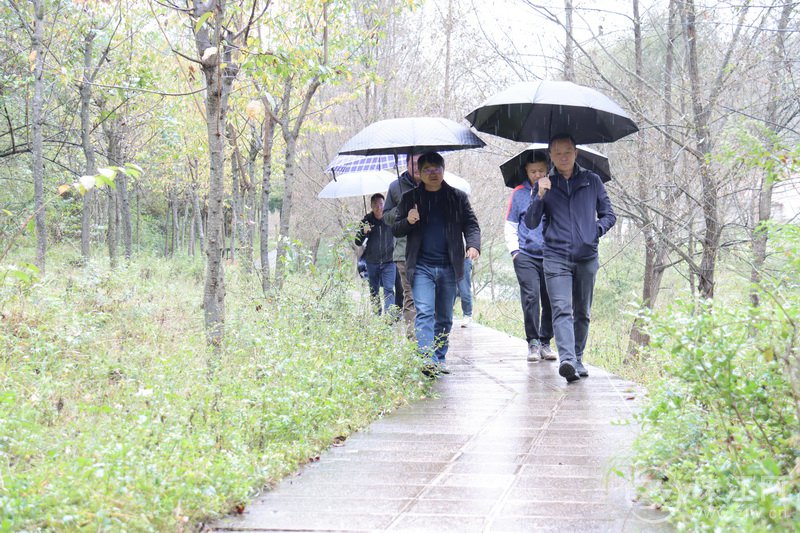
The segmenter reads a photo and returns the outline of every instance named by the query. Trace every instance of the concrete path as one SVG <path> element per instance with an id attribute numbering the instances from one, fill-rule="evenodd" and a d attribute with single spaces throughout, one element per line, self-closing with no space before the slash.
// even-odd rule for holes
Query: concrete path
<path id="1" fill-rule="evenodd" d="M 663 515 L 634 504 L 634 487 L 612 471 L 620 470 L 630 479 L 629 454 L 636 428 L 631 416 L 642 393 L 635 385 L 589 365 L 590 377 L 569 385 L 557 373 L 557 362 L 526 363 L 526 342 L 486 327 L 460 328 L 456 322 L 447 358 L 452 374 L 442 377 L 435 386 L 436 397 L 403 407 L 323 454 L 319 461 L 306 466 L 249 505 L 243 514 L 210 524 L 213 531 L 428 531 L 432 532 L 613 531 L 669 531 Z"/>

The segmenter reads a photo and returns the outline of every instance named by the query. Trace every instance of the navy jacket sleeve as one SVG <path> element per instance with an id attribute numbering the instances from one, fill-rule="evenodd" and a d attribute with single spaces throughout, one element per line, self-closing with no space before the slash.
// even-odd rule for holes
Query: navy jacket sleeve
<path id="1" fill-rule="evenodd" d="M 531 191 L 531 203 L 524 215 L 523 220 L 526 226 L 532 230 L 537 228 L 541 222 L 542 216 L 544 212 L 544 202 L 547 195 L 541 199 L 538 194 L 538 184 L 535 184 Z"/>
<path id="2" fill-rule="evenodd" d="M 602 236 L 608 232 L 615 224 L 616 218 L 611 202 L 602 182 L 598 176 L 598 193 L 596 209 L 598 218 L 597 222 L 598 230 L 598 237 Z"/>

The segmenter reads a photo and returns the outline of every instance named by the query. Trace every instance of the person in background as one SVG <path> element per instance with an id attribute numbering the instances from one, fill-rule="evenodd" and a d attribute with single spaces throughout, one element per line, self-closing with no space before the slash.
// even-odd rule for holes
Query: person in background
<path id="1" fill-rule="evenodd" d="M 576 165 L 577 151 L 575 140 L 569 134 L 560 134 L 553 137 L 548 145 L 553 167 L 547 176 L 540 178 L 533 189 L 531 205 L 524 217 L 525 225 L 534 229 L 543 224 L 544 246 L 543 250 L 545 278 L 552 308 L 555 338 L 560 358 L 559 374 L 571 383 L 589 375 L 583 363 L 583 355 L 588 336 L 594 284 L 599 265 L 598 256 L 599 239 L 614 226 L 616 218 L 610 201 L 599 175 Z"/>
<path id="2" fill-rule="evenodd" d="M 366 245 L 362 257 L 366 262 L 371 298 L 374 302 L 376 313 L 380 314 L 382 308 L 384 314 L 389 314 L 394 303 L 394 285 L 396 273 L 396 268 L 393 261 L 394 239 L 391 228 L 384 220 L 384 196 L 378 193 L 371 196 L 371 211 L 361 221 L 355 239 L 355 244 L 360 247 L 366 239 Z M 383 304 L 381 306 L 380 289 L 383 289 Z"/>
<path id="3" fill-rule="evenodd" d="M 387 224 L 393 225 L 396 220 L 398 207 L 403 195 L 407 192 L 418 187 L 420 183 L 420 177 L 417 165 L 420 154 L 407 156 L 407 170 L 400 175 L 398 179 L 390 184 L 384 209 L 384 218 Z M 406 237 L 397 237 L 395 241 L 393 256 L 399 278 L 402 284 L 402 315 L 406 325 L 406 333 L 408 338 L 413 339 L 416 310 L 411 286 L 406 273 Z"/>
<path id="4" fill-rule="evenodd" d="M 407 237 L 405 256 L 407 278 L 411 285 L 416 308 L 415 331 L 419 353 L 430 358 L 433 368 L 428 372 L 432 375 L 449 373 L 445 358 L 448 349 L 457 284 L 463 277 L 464 257 L 474 260 L 479 257 L 481 234 L 479 225 L 465 192 L 452 187 L 444 181 L 444 159 L 437 152 L 428 152 L 419 157 L 418 164 L 422 186 L 410 190 L 402 196 L 393 227 L 395 237 Z"/>
<path id="5" fill-rule="evenodd" d="M 465 257 L 464 262 L 464 273 L 463 278 L 457 283 L 457 295 L 460 299 L 463 316 L 463 320 L 461 324 L 461 328 L 467 328 L 472 325 L 473 299 L 471 281 L 471 275 L 473 268 L 473 261 L 469 257 Z"/>
<path id="6" fill-rule="evenodd" d="M 553 335 L 552 316 L 543 267 L 543 240 L 541 224 L 534 229 L 530 229 L 523 220 L 524 215 L 531 203 L 531 190 L 538 180 L 546 175 L 548 170 L 547 156 L 544 151 L 537 150 L 532 152 L 524 163 L 522 170 L 525 176 L 524 182 L 515 188 L 509 201 L 504 228 L 505 241 L 512 258 L 513 265 L 520 289 L 520 297 L 528 349 L 527 360 L 533 362 L 543 359 L 556 361 L 557 357 L 550 345 Z"/>

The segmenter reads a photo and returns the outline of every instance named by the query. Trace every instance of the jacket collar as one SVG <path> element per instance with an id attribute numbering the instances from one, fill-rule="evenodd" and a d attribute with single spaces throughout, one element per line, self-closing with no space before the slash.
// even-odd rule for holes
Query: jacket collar
<path id="1" fill-rule="evenodd" d="M 576 178 L 582 174 L 587 170 L 576 163 L 575 162 L 572 175 L 570 179 Z M 561 178 L 562 180 L 566 180 L 559 171 L 553 166 L 548 173 L 548 177 L 552 178 L 555 177 Z"/>

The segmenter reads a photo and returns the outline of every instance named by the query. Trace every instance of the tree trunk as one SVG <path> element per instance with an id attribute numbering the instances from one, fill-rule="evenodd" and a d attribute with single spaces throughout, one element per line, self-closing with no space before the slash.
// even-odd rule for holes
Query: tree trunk
<path id="1" fill-rule="evenodd" d="M 34 21 L 32 39 L 32 51 L 35 55 L 33 68 L 34 86 L 34 93 L 31 106 L 32 120 L 32 143 L 31 147 L 33 167 L 32 171 L 34 183 L 34 199 L 36 239 L 36 256 L 35 263 L 41 275 L 45 275 L 45 261 L 47 245 L 46 217 L 44 200 L 43 135 L 43 81 L 44 49 L 42 41 L 44 30 L 44 0 L 33 0 L 34 12 Z"/>
<path id="2" fill-rule="evenodd" d="M 271 189 L 271 159 L 275 127 L 269 100 L 263 96 L 262 101 L 265 111 L 265 116 L 263 129 L 262 160 L 261 212 L 260 225 L 260 262 L 262 286 L 263 293 L 267 293 L 270 289 L 269 234 L 270 197 Z"/>
<path id="3" fill-rule="evenodd" d="M 250 122 L 251 138 L 246 166 L 242 166 L 242 179 L 241 183 L 242 193 L 242 219 L 240 239 L 242 246 L 244 269 L 246 273 L 251 273 L 254 265 L 253 247 L 256 218 L 255 162 L 262 145 L 262 141 L 252 119 Z"/>
<path id="4" fill-rule="evenodd" d="M 109 255 L 109 259 L 111 268 L 115 268 L 118 264 L 117 251 L 117 204 L 116 193 L 114 189 L 108 186 L 108 199 L 107 214 L 108 218 L 107 225 L 107 244 Z"/>
<path id="5" fill-rule="evenodd" d="M 170 191 L 172 214 L 171 212 L 171 230 L 170 253 L 171 257 L 180 249 L 179 236 L 179 226 L 180 222 L 179 211 L 179 197 L 175 188 Z"/>
<path id="6" fill-rule="evenodd" d="M 170 215 L 172 211 L 171 207 L 172 201 L 171 197 L 168 194 L 167 201 L 167 208 L 165 212 L 164 235 L 164 258 L 169 257 L 170 227 Z"/>
<path id="7" fill-rule="evenodd" d="M 753 256 L 751 274 L 752 288 L 750 294 L 750 299 L 753 306 L 758 306 L 760 302 L 758 287 L 761 282 L 761 271 L 766 260 L 766 255 L 768 236 L 764 223 L 771 219 L 772 198 L 775 176 L 766 170 L 762 176 L 762 183 L 759 189 L 758 210 L 752 241 L 752 252 Z M 785 39 L 792 10 L 794 6 L 792 1 L 785 0 L 782 9 L 775 37 L 775 43 L 770 52 L 772 67 L 769 74 L 769 99 L 767 103 L 766 123 L 771 133 L 778 133 L 780 128 L 778 124 L 778 104 L 777 97 L 781 81 L 781 75 L 785 70 L 786 57 L 785 52 Z M 771 143 L 773 139 L 767 139 L 766 143 Z"/>
<path id="8" fill-rule="evenodd" d="M 205 238 L 203 226 L 203 216 L 202 211 L 200 205 L 199 198 L 196 189 L 192 191 L 192 195 L 193 207 L 196 214 L 195 221 L 196 219 L 197 233 L 199 241 L 200 252 L 204 254 L 205 248 Z"/>
<path id="9" fill-rule="evenodd" d="M 138 183 L 134 188 L 134 192 L 136 203 L 136 238 L 137 250 L 140 250 L 141 243 L 140 238 L 140 227 L 141 213 L 139 197 L 139 188 Z"/>
<path id="10" fill-rule="evenodd" d="M 95 33 L 91 30 L 86 32 L 84 43 L 83 77 L 80 87 L 80 113 L 82 146 L 86 160 L 85 175 L 93 175 L 97 172 L 95 155 L 91 141 L 91 122 L 90 115 L 91 93 L 91 67 L 92 53 Z M 91 210 L 94 198 L 94 189 L 90 189 L 82 198 L 83 203 L 81 217 L 81 251 L 83 262 L 89 262 L 91 251 Z"/>
<path id="11" fill-rule="evenodd" d="M 189 199 L 192 201 L 187 201 L 187 211 L 190 203 L 192 203 L 191 212 L 191 217 L 188 222 L 188 228 L 189 232 L 187 253 L 190 257 L 194 257 L 195 253 L 195 229 L 196 219 L 198 215 L 193 203 L 193 197 L 194 193 L 192 192 Z"/>
<path id="12" fill-rule="evenodd" d="M 229 123 L 227 127 L 228 133 L 229 141 L 233 147 L 233 151 L 230 164 L 231 168 L 232 183 L 231 192 L 231 217 L 230 240 L 230 252 L 229 257 L 231 261 L 235 261 L 236 257 L 236 245 L 240 224 L 241 202 L 239 178 L 239 172 L 241 168 L 239 165 L 239 153 L 236 135 L 232 126 Z"/>
<path id="13" fill-rule="evenodd" d="M 128 191 L 128 176 L 119 171 L 115 179 L 119 201 L 119 206 L 120 222 L 122 233 L 122 237 L 125 259 L 129 262 L 132 256 L 132 229 L 130 203 Z"/>
<path id="14" fill-rule="evenodd" d="M 197 21 L 209 11 L 214 12 L 213 22 L 202 24 L 195 33 L 195 39 L 203 70 L 206 89 L 205 107 L 210 165 L 206 251 L 207 264 L 203 303 L 207 343 L 217 352 L 224 338 L 225 300 L 224 265 L 222 259 L 224 244 L 223 222 L 224 212 L 224 138 L 229 95 L 234 81 L 238 73 L 238 66 L 233 63 L 232 51 L 234 36 L 221 26 L 226 17 L 224 0 L 213 0 L 207 1 L 193 0 L 194 16 Z"/>
<path id="15" fill-rule="evenodd" d="M 574 48 L 572 32 L 573 30 L 573 4 L 572 0 L 564 0 L 565 10 L 565 27 L 566 33 L 565 37 L 564 70 L 564 80 L 569 81 L 575 81 L 574 62 Z"/>
<path id="16" fill-rule="evenodd" d="M 702 188 L 702 207 L 705 226 L 702 244 L 702 255 L 699 274 L 698 287 L 701 297 L 709 299 L 714 297 L 715 271 L 722 225 L 719 224 L 718 209 L 719 184 L 716 180 L 707 157 L 712 151 L 711 133 L 709 125 L 711 106 L 704 104 L 702 96 L 704 85 L 700 79 L 697 46 L 696 18 L 694 0 L 685 0 L 685 27 L 688 49 L 687 59 L 691 89 L 690 94 L 694 119 L 694 131 L 698 151 L 705 157 L 699 162 L 699 170 Z"/>

